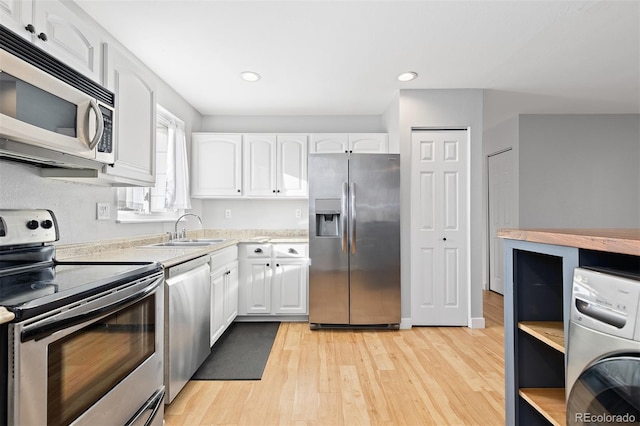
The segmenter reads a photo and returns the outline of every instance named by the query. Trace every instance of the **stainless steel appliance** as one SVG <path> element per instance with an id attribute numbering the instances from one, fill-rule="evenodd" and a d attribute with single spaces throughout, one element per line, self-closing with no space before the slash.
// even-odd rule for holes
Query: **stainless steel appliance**
<path id="1" fill-rule="evenodd" d="M 599 424 L 639 424 L 640 415 L 640 263 L 632 270 L 604 270 L 596 268 L 575 268 L 574 275 L 568 338 L 566 388 L 568 425 Z"/>
<path id="2" fill-rule="evenodd" d="M 58 167 L 99 169 L 106 164 L 113 164 L 115 159 L 113 140 L 115 95 L 92 80 L 74 70 L 1 25 L 0 26 L 0 157 Z"/>
<path id="3" fill-rule="evenodd" d="M 0 376 L 8 378 L 0 383 L 0 424 L 39 425 L 70 424 L 85 425 L 162 424 L 164 409 L 163 360 L 164 312 L 163 272 L 161 266 L 153 262 L 89 263 L 55 261 L 55 247 L 49 243 L 58 240 L 58 229 L 54 214 L 46 210 L 0 210 Z"/>
<path id="4" fill-rule="evenodd" d="M 310 154 L 308 161 L 309 185 L 309 250 L 311 262 L 309 272 L 309 321 L 312 328 L 327 326 L 378 326 L 397 327 L 400 321 L 400 159 L 398 154 Z"/>
<path id="5" fill-rule="evenodd" d="M 168 301 L 166 313 L 165 330 L 165 383 L 167 388 L 166 403 L 171 403 L 175 397 L 194 374 L 210 353 L 210 313 L 211 293 L 209 256 L 204 256 L 166 269 L 166 296 Z"/>

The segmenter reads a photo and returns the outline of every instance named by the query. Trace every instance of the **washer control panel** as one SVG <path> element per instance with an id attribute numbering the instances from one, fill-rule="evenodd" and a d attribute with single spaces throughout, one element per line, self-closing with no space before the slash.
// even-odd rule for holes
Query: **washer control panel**
<path id="1" fill-rule="evenodd" d="M 581 268 L 575 268 L 574 273 L 571 304 L 571 321 L 589 328 L 628 339 L 636 339 L 640 340 L 640 327 L 638 323 L 638 313 L 640 297 L 640 281 L 621 277 L 600 272 Z"/>

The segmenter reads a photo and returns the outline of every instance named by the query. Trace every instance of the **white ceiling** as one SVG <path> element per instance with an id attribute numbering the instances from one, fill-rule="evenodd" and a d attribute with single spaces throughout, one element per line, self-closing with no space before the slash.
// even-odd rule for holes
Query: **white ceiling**
<path id="1" fill-rule="evenodd" d="M 481 88 L 520 92 L 602 104 L 604 111 L 640 113 L 640 1 L 525 1 L 513 0 L 491 1 L 325 1 L 105 0 L 75 0 L 78 4 L 204 115 L 327 115 L 382 114 L 400 88 Z M 258 71 L 263 77 L 257 84 L 240 80 L 239 73 L 246 70 Z M 413 82 L 401 83 L 395 79 L 403 71 L 416 71 L 420 77 Z"/>

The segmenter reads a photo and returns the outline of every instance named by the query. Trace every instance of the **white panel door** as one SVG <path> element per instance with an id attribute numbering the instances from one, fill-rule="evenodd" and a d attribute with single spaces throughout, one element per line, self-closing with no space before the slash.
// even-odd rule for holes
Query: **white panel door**
<path id="1" fill-rule="evenodd" d="M 488 202 L 489 212 L 489 240 L 490 244 L 489 251 L 489 289 L 504 295 L 503 268 L 503 244 L 502 239 L 497 237 L 497 229 L 502 228 L 512 228 L 516 226 L 516 208 L 514 199 L 513 174 L 513 151 L 509 150 L 488 157 L 488 178 L 489 198 Z"/>
<path id="2" fill-rule="evenodd" d="M 412 133 L 411 162 L 411 296 L 412 304 L 411 313 L 413 325 L 468 325 L 469 262 L 468 173 L 468 135 L 466 131 L 417 131 Z"/>
<path id="3" fill-rule="evenodd" d="M 245 187 L 245 195 L 250 196 L 270 196 L 272 197 L 277 195 L 276 179 L 276 135 L 247 134 L 244 141 L 243 150 L 244 165 L 243 166 L 243 176 Z"/>
<path id="4" fill-rule="evenodd" d="M 302 134 L 294 134 L 290 135 L 277 135 L 277 158 L 276 165 L 277 185 L 276 194 L 280 197 L 305 197 L 308 195 L 307 174 L 307 136 Z"/>

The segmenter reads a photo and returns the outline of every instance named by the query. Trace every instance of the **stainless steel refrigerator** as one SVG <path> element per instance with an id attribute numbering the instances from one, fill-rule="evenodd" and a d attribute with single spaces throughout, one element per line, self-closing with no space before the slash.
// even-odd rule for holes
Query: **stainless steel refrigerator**
<path id="1" fill-rule="evenodd" d="M 311 261 L 309 271 L 309 320 L 311 328 L 346 326 L 398 326 L 400 321 L 400 159 L 398 154 L 308 154 L 309 191 L 309 251 Z"/>

